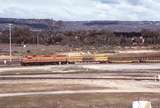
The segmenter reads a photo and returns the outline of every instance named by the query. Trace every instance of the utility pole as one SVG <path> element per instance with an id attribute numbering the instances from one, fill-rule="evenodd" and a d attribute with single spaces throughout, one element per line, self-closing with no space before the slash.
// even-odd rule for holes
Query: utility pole
<path id="1" fill-rule="evenodd" d="M 9 52 L 10 58 L 10 62 L 12 62 L 12 24 L 9 24 Z"/>
<path id="2" fill-rule="evenodd" d="M 36 40 L 37 42 L 36 43 L 38 48 L 39 40 L 39 34 L 36 35 Z"/>

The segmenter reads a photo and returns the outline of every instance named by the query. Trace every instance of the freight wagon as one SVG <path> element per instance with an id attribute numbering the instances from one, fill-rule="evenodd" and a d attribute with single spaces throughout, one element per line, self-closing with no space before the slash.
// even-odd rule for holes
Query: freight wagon
<path id="1" fill-rule="evenodd" d="M 160 53 L 119 53 L 121 54 L 117 53 L 119 54 L 114 54 L 109 56 L 108 59 L 109 57 L 108 61 L 111 63 L 159 63 L 160 61 Z"/>

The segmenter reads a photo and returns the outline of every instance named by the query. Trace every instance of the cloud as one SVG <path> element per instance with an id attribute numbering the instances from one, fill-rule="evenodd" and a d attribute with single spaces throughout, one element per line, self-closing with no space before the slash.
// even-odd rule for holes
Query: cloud
<path id="1" fill-rule="evenodd" d="M 156 0 L 122 0 L 120 1 L 118 0 L 119 3 L 118 4 L 113 2 L 114 3 L 109 2 L 111 3 L 105 2 L 107 3 L 102 2 L 102 0 L 101 1 L 97 6 L 98 10 L 100 10 L 101 15 L 103 15 L 103 19 L 107 18 L 108 19 L 113 20 L 111 19 L 116 20 L 160 20 L 159 10 L 160 8 L 160 1 Z M 105 0 L 107 1 L 109 0 Z"/>
<path id="2" fill-rule="evenodd" d="M 0 0 L 0 17 L 5 17 L 26 18 L 52 18 L 56 20 L 160 20 L 159 9 L 160 11 L 160 1 L 158 0 Z"/>
<path id="3" fill-rule="evenodd" d="M 128 0 L 126 1 L 132 5 L 141 5 L 141 2 L 144 0 Z"/>
<path id="4" fill-rule="evenodd" d="M 121 2 L 118 0 L 100 0 L 98 1 L 102 3 L 113 4 L 119 4 Z"/>

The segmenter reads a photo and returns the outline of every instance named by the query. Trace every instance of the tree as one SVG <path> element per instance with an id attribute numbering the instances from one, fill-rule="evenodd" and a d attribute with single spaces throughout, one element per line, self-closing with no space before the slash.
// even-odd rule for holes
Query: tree
<path id="1" fill-rule="evenodd" d="M 31 30 L 27 27 L 17 27 L 13 28 L 12 32 L 12 36 L 13 42 L 14 42 L 18 44 L 31 43 L 32 43 L 33 36 Z"/>

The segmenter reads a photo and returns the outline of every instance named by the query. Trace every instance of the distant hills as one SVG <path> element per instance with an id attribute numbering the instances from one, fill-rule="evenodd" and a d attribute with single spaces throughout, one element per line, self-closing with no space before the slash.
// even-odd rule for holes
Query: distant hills
<path id="1" fill-rule="evenodd" d="M 62 25 L 59 25 L 63 27 L 59 28 L 63 31 L 69 31 L 86 30 L 94 30 L 94 29 L 98 30 L 102 30 L 102 29 L 106 30 L 110 30 L 116 32 L 138 32 L 142 30 L 143 29 L 147 29 L 155 31 L 160 30 L 160 21 L 57 21 L 49 19 L 24 19 L 6 18 L 0 18 L 0 31 L 2 31 L 6 29 L 8 29 L 8 24 L 11 23 L 15 25 L 16 26 L 26 26 L 30 27 L 33 30 L 43 30 L 48 29 L 51 24 L 53 26 L 57 24 L 57 22 L 61 22 L 60 24 Z"/>

